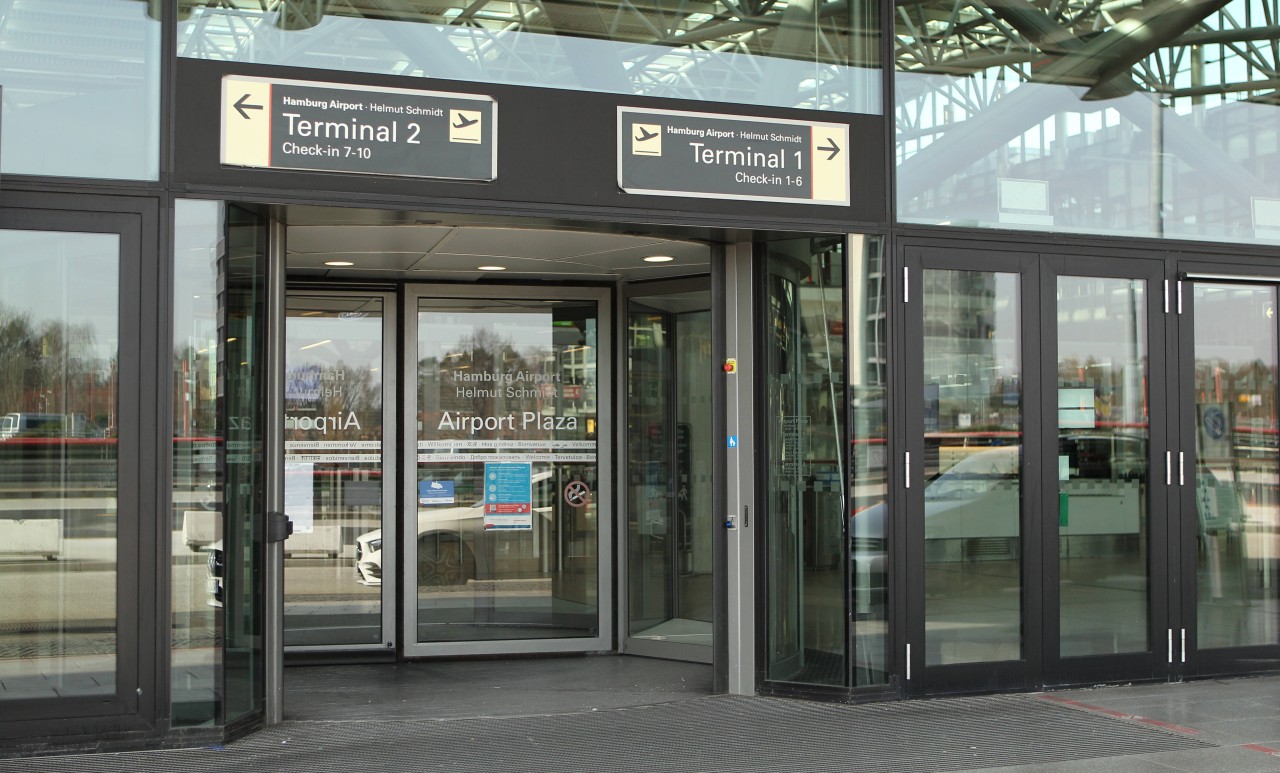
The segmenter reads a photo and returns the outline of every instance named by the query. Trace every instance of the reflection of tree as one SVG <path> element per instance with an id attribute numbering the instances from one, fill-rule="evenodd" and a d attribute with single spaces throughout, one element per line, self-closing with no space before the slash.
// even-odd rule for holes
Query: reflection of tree
<path id="1" fill-rule="evenodd" d="M 109 425 L 114 403 L 112 376 L 113 359 L 97 356 L 95 331 L 90 323 L 70 324 L 57 320 L 33 321 L 29 314 L 15 312 L 0 306 L 0 413 L 13 412 L 75 414 L 102 427 Z M 71 427 L 78 434 L 91 429 L 85 427 Z"/>

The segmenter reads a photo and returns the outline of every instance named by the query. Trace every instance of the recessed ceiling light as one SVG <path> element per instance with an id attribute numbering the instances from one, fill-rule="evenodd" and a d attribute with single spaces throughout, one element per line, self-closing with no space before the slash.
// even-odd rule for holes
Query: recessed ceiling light
<path id="1" fill-rule="evenodd" d="M 338 267 L 349 267 L 354 265 L 354 263 L 349 261 L 338 261 L 327 261 L 323 264 L 327 266 Z"/>
<path id="2" fill-rule="evenodd" d="M 646 262 L 659 263 L 670 262 L 674 260 L 672 256 L 657 255 L 642 258 Z"/>
<path id="3" fill-rule="evenodd" d="M 500 266 L 491 266 L 479 266 L 477 270 L 486 271 L 501 271 L 506 270 L 506 267 Z"/>

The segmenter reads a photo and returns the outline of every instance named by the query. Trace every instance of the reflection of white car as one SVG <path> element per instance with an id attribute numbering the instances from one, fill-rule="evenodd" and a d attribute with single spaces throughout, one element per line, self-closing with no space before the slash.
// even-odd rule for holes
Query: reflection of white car
<path id="1" fill-rule="evenodd" d="M 542 471 L 532 475 L 533 512 L 536 516 L 531 530 L 485 530 L 483 502 L 461 507 L 419 506 L 417 513 L 417 585 L 436 586 L 459 585 L 477 577 L 477 554 L 483 563 L 494 563 L 481 573 L 486 577 L 538 576 L 541 562 L 549 553 L 545 544 L 553 518 L 554 484 L 551 471 Z M 367 585 L 380 585 L 382 581 L 382 530 L 378 529 L 356 536 L 356 580 Z M 520 545 L 511 542 L 521 540 L 544 546 L 540 551 L 522 550 Z M 480 551 L 481 541 L 487 541 L 486 550 Z"/>

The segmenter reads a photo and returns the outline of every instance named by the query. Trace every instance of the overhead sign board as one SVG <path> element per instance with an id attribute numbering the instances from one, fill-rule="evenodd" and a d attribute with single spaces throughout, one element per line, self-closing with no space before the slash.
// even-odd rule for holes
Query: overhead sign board
<path id="1" fill-rule="evenodd" d="M 221 163 L 230 166 L 372 174 L 447 179 L 490 181 L 496 178 L 496 102 L 487 96 L 227 75 L 222 79 L 221 114 Z"/>
<path id="2" fill-rule="evenodd" d="M 850 204 L 849 155 L 849 127 L 844 124 L 811 122 L 673 111 L 618 108 L 617 162 L 619 188 L 628 193 L 846 206 Z"/>

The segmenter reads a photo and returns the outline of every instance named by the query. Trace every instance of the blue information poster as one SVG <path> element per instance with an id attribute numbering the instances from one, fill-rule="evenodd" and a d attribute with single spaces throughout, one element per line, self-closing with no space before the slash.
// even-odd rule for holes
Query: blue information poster
<path id="1" fill-rule="evenodd" d="M 441 505 L 450 505 L 455 504 L 455 496 L 454 481 L 447 481 L 419 480 L 418 502 L 420 506 Z"/>
<path id="2" fill-rule="evenodd" d="M 532 530 L 532 482 L 531 463 L 485 463 L 484 530 Z"/>

